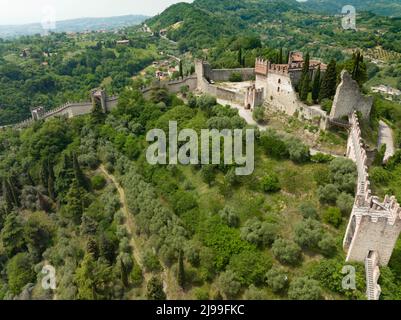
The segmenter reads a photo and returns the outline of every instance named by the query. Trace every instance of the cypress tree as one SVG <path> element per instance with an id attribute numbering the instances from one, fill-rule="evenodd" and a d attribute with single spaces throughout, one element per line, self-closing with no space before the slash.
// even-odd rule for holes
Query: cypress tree
<path id="1" fill-rule="evenodd" d="M 283 64 L 283 49 L 281 46 L 279 56 L 279 64 Z"/>
<path id="2" fill-rule="evenodd" d="M 307 100 L 310 87 L 310 76 L 309 72 L 310 68 L 310 56 L 309 51 L 306 55 L 303 66 L 301 78 L 299 86 L 299 94 L 302 101 L 306 101 Z"/>
<path id="3" fill-rule="evenodd" d="M 183 78 L 184 76 L 183 69 L 183 65 L 182 60 L 180 60 L 179 65 L 179 69 L 180 77 Z"/>
<path id="4" fill-rule="evenodd" d="M 56 196 L 55 193 L 55 189 L 54 182 L 55 184 L 55 179 L 53 167 L 49 159 L 48 164 L 48 193 L 51 199 L 54 200 L 55 200 Z"/>
<path id="5" fill-rule="evenodd" d="M 74 151 L 73 156 L 73 167 L 75 178 L 78 183 L 79 186 L 85 188 L 87 187 L 86 180 L 86 178 L 82 171 L 80 167 L 76 153 Z"/>
<path id="6" fill-rule="evenodd" d="M 328 99 L 332 99 L 334 96 L 336 92 L 337 78 L 336 61 L 334 58 L 329 64 L 322 82 L 319 96 L 319 100 Z"/>
<path id="7" fill-rule="evenodd" d="M 178 284 L 183 288 L 185 284 L 185 272 L 184 265 L 183 252 L 184 251 L 180 250 L 178 260 L 178 271 L 177 276 Z"/>
<path id="8" fill-rule="evenodd" d="M 312 98 L 315 104 L 316 103 L 318 102 L 320 89 L 321 83 L 321 67 L 319 66 L 314 78 L 312 89 Z"/>
<path id="9" fill-rule="evenodd" d="M 12 197 L 6 178 L 3 178 L 2 181 L 2 191 L 3 197 L 5 201 L 6 207 L 6 209 L 8 212 L 12 210 L 13 206 L 13 201 Z"/>
<path id="10" fill-rule="evenodd" d="M 238 50 L 238 62 L 241 67 L 243 62 L 242 55 L 242 47 L 240 46 Z"/>

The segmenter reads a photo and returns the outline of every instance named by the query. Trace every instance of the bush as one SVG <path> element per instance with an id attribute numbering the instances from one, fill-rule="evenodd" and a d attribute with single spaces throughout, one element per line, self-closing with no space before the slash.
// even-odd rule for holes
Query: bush
<path id="1" fill-rule="evenodd" d="M 234 72 L 230 75 L 229 80 L 231 82 L 242 82 L 243 80 L 242 74 L 238 72 Z"/>
<path id="2" fill-rule="evenodd" d="M 253 111 L 253 118 L 255 121 L 259 123 L 263 123 L 265 120 L 265 108 L 262 106 L 256 106 Z"/>
<path id="3" fill-rule="evenodd" d="M 24 286 L 35 281 L 35 274 L 32 268 L 32 260 L 28 253 L 19 253 L 8 261 L 6 268 L 9 288 L 12 294 L 16 295 L 20 293 Z"/>
<path id="4" fill-rule="evenodd" d="M 254 244 L 258 246 L 267 246 L 272 244 L 276 238 L 278 230 L 276 225 L 271 223 L 266 222 L 262 222 L 256 218 L 250 218 L 241 229 L 241 238 L 244 240 Z"/>
<path id="5" fill-rule="evenodd" d="M 370 174 L 370 178 L 372 182 L 379 185 L 382 184 L 387 185 L 388 183 L 392 178 L 392 174 L 388 171 L 385 169 L 381 167 L 375 167 L 371 169 Z"/>
<path id="6" fill-rule="evenodd" d="M 225 208 L 220 211 L 219 210 L 219 215 L 226 224 L 231 227 L 235 227 L 234 228 L 239 226 L 240 220 L 239 215 L 235 211 L 233 208 L 229 207 L 226 206 Z"/>
<path id="7" fill-rule="evenodd" d="M 290 160 L 291 160 L 297 163 L 304 163 L 309 161 L 310 159 L 310 152 L 309 147 L 305 145 L 300 141 L 298 139 L 290 138 L 292 139 L 287 139 L 285 142 L 289 155 Z"/>
<path id="8" fill-rule="evenodd" d="M 316 209 L 313 205 L 312 203 L 308 202 L 304 203 L 302 203 L 299 208 L 300 211 L 302 215 L 305 219 L 311 218 L 313 219 L 317 219 L 318 217 L 318 213 Z"/>
<path id="9" fill-rule="evenodd" d="M 266 274 L 266 282 L 269 287 L 275 293 L 279 293 L 281 292 L 287 287 L 288 283 L 288 278 L 287 274 L 283 268 L 275 266 Z"/>
<path id="10" fill-rule="evenodd" d="M 274 193 L 280 191 L 281 187 L 280 186 L 279 180 L 276 174 L 268 174 L 263 177 L 261 183 L 261 188 L 264 192 L 269 193 Z"/>
<path id="11" fill-rule="evenodd" d="M 265 133 L 264 132 L 260 139 L 260 142 L 264 149 L 267 155 L 268 155 L 276 159 L 283 159 L 288 157 L 289 156 L 286 144 L 279 138 L 275 132 L 269 131 Z"/>
<path id="12" fill-rule="evenodd" d="M 326 154 L 321 153 L 317 153 L 311 157 L 311 161 L 317 163 L 327 163 L 331 162 L 334 158 L 333 156 Z"/>
<path id="13" fill-rule="evenodd" d="M 323 221 L 334 226 L 336 228 L 337 228 L 341 225 L 342 221 L 342 215 L 340 209 L 335 207 L 331 207 L 327 209 L 326 209 L 324 213 L 323 214 Z"/>
<path id="14" fill-rule="evenodd" d="M 266 294 L 263 289 L 259 289 L 254 285 L 253 284 L 249 286 L 249 287 L 244 293 L 243 299 L 246 300 L 251 300 L 258 301 L 265 300 L 267 299 Z"/>
<path id="15" fill-rule="evenodd" d="M 106 184 L 106 179 L 101 175 L 96 175 L 91 178 L 91 184 L 94 190 L 100 190 L 104 188 Z"/>
<path id="16" fill-rule="evenodd" d="M 221 293 L 226 296 L 227 299 L 235 298 L 238 294 L 241 288 L 241 284 L 240 283 L 237 279 L 235 274 L 232 271 L 228 270 L 220 275 L 217 280 L 216 283 Z"/>
<path id="17" fill-rule="evenodd" d="M 209 300 L 209 291 L 207 289 L 203 288 L 195 288 L 194 291 L 194 295 L 197 300 Z"/>
<path id="18" fill-rule="evenodd" d="M 196 208 L 198 205 L 196 200 L 194 196 L 190 193 L 188 192 L 178 191 L 174 194 L 173 201 L 173 206 L 174 210 L 177 215 L 180 215 L 189 211 L 192 209 Z"/>
<path id="19" fill-rule="evenodd" d="M 160 262 L 157 257 L 152 251 L 148 250 L 143 254 L 142 261 L 143 259 L 143 265 L 146 271 L 149 272 L 158 272 L 162 270 Z"/>
<path id="20" fill-rule="evenodd" d="M 339 190 L 336 185 L 332 184 L 327 184 L 326 186 L 322 186 L 318 188 L 318 196 L 321 203 L 328 204 L 332 204 L 332 205 L 336 203 L 339 192 Z"/>
<path id="21" fill-rule="evenodd" d="M 295 243 L 291 241 L 282 239 L 277 239 L 274 243 L 272 247 L 272 252 L 276 259 L 282 263 L 291 265 L 295 265 L 299 263 L 301 259 L 301 248 Z"/>
<path id="22" fill-rule="evenodd" d="M 346 193 L 341 193 L 338 197 L 336 202 L 336 206 L 340 209 L 343 214 L 350 214 L 352 210 L 354 203 L 354 197 Z"/>
<path id="23" fill-rule="evenodd" d="M 317 300 L 321 299 L 321 293 L 322 295 L 321 289 L 318 282 L 314 280 L 304 277 L 300 278 L 296 278 L 290 285 L 288 293 L 289 298 L 293 300 Z"/>
<path id="24" fill-rule="evenodd" d="M 303 248 L 312 249 L 316 249 L 320 240 L 322 239 L 323 234 L 323 230 L 319 222 L 315 220 L 311 219 L 306 220 L 299 223 L 295 226 L 295 232 L 294 239 L 297 244 Z"/>
<path id="25" fill-rule="evenodd" d="M 323 238 L 318 244 L 318 246 L 324 256 L 329 257 L 333 257 L 337 250 L 336 248 L 336 244 L 335 240 L 331 235 L 327 234 L 326 233 L 323 237 Z"/>
<path id="26" fill-rule="evenodd" d="M 236 279 L 243 285 L 247 285 L 248 286 L 252 284 L 260 285 L 264 282 L 264 278 L 266 273 L 271 266 L 271 261 L 262 255 L 257 253 L 253 251 L 246 251 L 232 257 L 228 266 L 226 270 L 230 270 L 236 275 Z"/>

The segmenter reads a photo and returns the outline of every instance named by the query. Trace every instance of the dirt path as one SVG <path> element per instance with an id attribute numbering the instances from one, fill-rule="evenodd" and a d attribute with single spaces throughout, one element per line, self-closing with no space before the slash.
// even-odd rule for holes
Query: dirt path
<path id="1" fill-rule="evenodd" d="M 121 205 L 121 209 L 124 214 L 125 219 L 125 223 L 129 233 L 131 235 L 131 239 L 130 243 L 133 249 L 133 255 L 136 261 L 140 267 L 142 271 L 145 284 L 145 288 L 148 281 L 152 278 L 152 273 L 146 272 L 142 262 L 141 251 L 142 246 L 141 246 L 139 241 L 136 235 L 136 228 L 133 217 L 129 212 L 126 201 L 125 191 L 118 182 L 115 177 L 108 172 L 102 164 L 99 168 L 109 181 L 111 181 L 115 186 L 119 194 Z"/>

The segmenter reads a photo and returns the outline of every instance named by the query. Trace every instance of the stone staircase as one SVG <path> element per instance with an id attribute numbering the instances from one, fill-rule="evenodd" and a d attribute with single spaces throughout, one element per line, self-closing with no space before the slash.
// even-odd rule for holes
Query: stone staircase
<path id="1" fill-rule="evenodd" d="M 365 261 L 366 283 L 367 290 L 366 293 L 368 300 L 379 300 L 381 293 L 381 288 L 379 284 L 378 285 L 378 280 L 380 276 L 380 270 L 378 265 L 379 261 L 378 255 L 376 251 L 370 251 Z"/>

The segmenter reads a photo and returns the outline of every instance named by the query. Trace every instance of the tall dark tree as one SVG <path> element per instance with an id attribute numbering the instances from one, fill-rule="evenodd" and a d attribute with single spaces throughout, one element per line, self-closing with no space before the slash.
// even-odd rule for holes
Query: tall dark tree
<path id="1" fill-rule="evenodd" d="M 149 300 L 166 300 L 166 295 L 163 290 L 163 284 L 161 280 L 157 277 L 153 276 L 147 285 L 147 291 L 146 295 Z"/>
<path id="2" fill-rule="evenodd" d="M 5 253 L 10 257 L 14 256 L 18 253 L 26 250 L 26 243 L 24 237 L 24 233 L 23 226 L 17 213 L 13 212 L 8 214 L 5 220 L 3 229 L 1 231 L 1 239 Z"/>
<path id="3" fill-rule="evenodd" d="M 309 51 L 306 55 L 303 66 L 301 78 L 299 88 L 299 94 L 302 101 L 306 101 L 308 97 L 308 94 L 310 90 L 310 56 Z"/>
<path id="4" fill-rule="evenodd" d="M 180 250 L 178 260 L 178 261 L 177 280 L 179 285 L 183 288 L 185 285 L 185 274 L 184 263 L 183 252 L 184 251 Z"/>
<path id="5" fill-rule="evenodd" d="M 282 64 L 284 63 L 283 60 L 283 49 L 281 46 L 279 54 L 279 62 L 277 63 Z"/>
<path id="6" fill-rule="evenodd" d="M 104 113 L 100 102 L 96 100 L 94 100 L 91 116 L 91 122 L 93 125 L 102 124 L 105 118 L 105 114 Z"/>
<path id="7" fill-rule="evenodd" d="M 56 196 L 55 191 L 55 179 L 53 167 L 53 166 L 49 159 L 48 164 L 48 193 L 49 197 L 53 200 L 55 200 Z"/>
<path id="8" fill-rule="evenodd" d="M 184 77 L 183 66 L 182 60 L 180 60 L 179 65 L 179 73 L 181 78 L 182 78 Z"/>
<path id="9" fill-rule="evenodd" d="M 242 51 L 242 47 L 240 46 L 238 50 L 238 62 L 241 67 L 243 63 Z"/>
<path id="10" fill-rule="evenodd" d="M 317 103 L 319 98 L 319 94 L 321 86 L 321 67 L 319 66 L 314 78 L 312 88 L 312 98 L 315 104 L 316 103 Z"/>
<path id="11" fill-rule="evenodd" d="M 353 59 L 353 63 L 352 78 L 358 82 L 361 86 L 367 79 L 367 72 L 366 65 L 364 62 L 364 58 L 361 52 L 359 51 L 355 54 L 354 52 Z"/>
<path id="12" fill-rule="evenodd" d="M 87 183 L 86 178 L 83 172 L 80 167 L 77 155 L 74 151 L 73 156 L 73 167 L 75 178 L 78 183 L 79 186 L 83 188 L 87 188 Z"/>
<path id="13" fill-rule="evenodd" d="M 329 64 L 326 71 L 322 81 L 321 88 L 319 96 L 319 100 L 328 99 L 332 99 L 334 96 L 336 92 L 337 78 L 337 69 L 336 71 L 337 64 L 335 59 L 333 59 Z"/>

